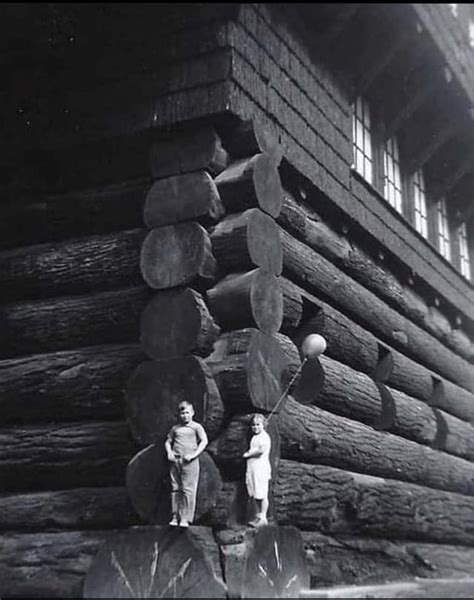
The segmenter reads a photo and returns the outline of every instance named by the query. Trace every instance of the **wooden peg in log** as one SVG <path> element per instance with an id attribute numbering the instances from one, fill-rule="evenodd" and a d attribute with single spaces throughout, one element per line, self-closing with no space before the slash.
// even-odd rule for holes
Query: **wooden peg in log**
<path id="1" fill-rule="evenodd" d="M 85 579 L 83 597 L 91 598 L 226 598 L 226 587 L 216 574 L 211 561 L 193 530 L 183 531 L 174 531 L 164 527 L 139 527 L 118 533 L 108 539 L 99 551 L 92 563 Z"/>
<path id="2" fill-rule="evenodd" d="M 155 524 L 167 524 L 171 517 L 171 486 L 169 478 L 169 466 L 163 442 L 149 445 L 134 456 L 128 464 L 126 475 L 126 485 L 132 505 L 140 517 L 147 522 Z M 196 499 L 195 522 L 207 514 L 215 505 L 222 483 L 219 472 L 212 458 L 204 451 L 199 457 L 200 474 Z"/>
<path id="3" fill-rule="evenodd" d="M 189 356 L 186 357 L 144 362 L 137 367 L 128 382 L 126 392 L 126 407 L 128 420 L 133 437 L 142 445 L 154 442 L 163 442 L 172 426 L 176 423 L 179 402 L 186 399 L 193 404 L 195 411 L 195 418 L 206 430 L 208 436 L 211 440 L 218 432 L 222 422 L 224 409 L 218 389 L 209 369 L 201 358 Z"/>
<path id="4" fill-rule="evenodd" d="M 266 154 L 258 154 L 250 158 L 239 160 L 232 164 L 215 179 L 224 206 L 229 213 L 233 213 L 253 207 L 257 207 L 275 218 L 279 216 L 282 206 L 284 193 L 275 158 Z"/>
<path id="5" fill-rule="evenodd" d="M 237 272 L 258 266 L 275 275 L 280 275 L 282 271 L 282 262 L 283 258 L 281 241 L 278 227 L 273 219 L 258 209 L 253 208 L 241 213 L 230 215 L 222 220 L 215 228 L 211 235 L 212 249 L 220 267 L 231 272 Z"/>
<path id="6" fill-rule="evenodd" d="M 276 405 L 285 387 L 291 378 L 291 373 L 297 369 L 300 363 L 298 353 L 291 341 L 283 336 L 270 336 L 251 328 L 226 333 L 215 343 L 213 352 L 206 361 L 215 377 L 218 386 L 225 404 L 233 408 L 240 407 L 253 408 L 270 412 Z"/>
<path id="7" fill-rule="evenodd" d="M 213 223 L 222 218 L 224 211 L 216 185 L 210 175 L 205 171 L 194 172 L 178 175 L 155 181 L 146 197 L 144 209 L 144 223 L 150 229 L 180 222 L 197 220 L 205 224 Z"/>
<path id="8" fill-rule="evenodd" d="M 150 287 L 157 289 L 172 288 L 196 280 L 200 283 L 207 284 L 215 278 L 216 264 L 211 249 L 211 242 L 205 229 L 196 222 L 187 222 L 179 224 L 162 227 L 150 231 L 144 241 L 141 249 L 140 266 L 143 277 Z"/>
<path id="9" fill-rule="evenodd" d="M 214 342 L 220 333 L 220 329 L 216 324 L 211 316 L 201 295 L 188 287 L 170 290 L 161 290 L 152 298 L 142 313 L 140 321 L 140 340 L 143 350 L 150 358 L 159 359 L 171 358 L 191 354 L 205 356 L 210 353 Z"/>
<path id="10" fill-rule="evenodd" d="M 213 288 L 207 291 L 207 296 L 212 314 L 226 329 L 237 329 L 257 326 L 262 332 L 270 334 L 276 333 L 280 329 L 283 319 L 283 295 L 279 285 L 279 278 L 259 268 L 247 273 L 230 275 L 222 280 Z"/>
<path id="11" fill-rule="evenodd" d="M 219 138 L 212 127 L 204 125 L 197 128 L 175 131 L 163 135 L 153 143 L 150 152 L 150 168 L 153 178 L 159 179 L 178 174 L 201 170 L 205 170 L 214 175 L 225 169 L 228 163 L 228 154 L 223 148 Z"/>
<path id="12" fill-rule="evenodd" d="M 273 160 L 277 167 L 280 163 L 283 155 L 283 150 L 279 142 L 277 129 L 275 125 L 269 121 L 264 124 L 255 120 L 253 121 L 244 121 L 234 128 L 228 140 L 225 140 L 225 144 L 232 157 L 237 158 L 242 158 L 252 156 L 258 153 L 263 153 L 269 155 Z"/>

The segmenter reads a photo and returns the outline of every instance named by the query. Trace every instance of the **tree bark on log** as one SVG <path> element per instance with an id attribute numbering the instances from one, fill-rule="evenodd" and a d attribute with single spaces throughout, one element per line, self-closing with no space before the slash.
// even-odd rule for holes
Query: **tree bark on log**
<path id="1" fill-rule="evenodd" d="M 224 170 L 228 163 L 228 155 L 222 146 L 221 141 L 211 126 L 203 125 L 198 127 L 172 131 L 168 135 L 162 134 L 152 145 L 150 152 L 150 170 L 154 179 L 160 179 L 174 175 L 196 171 L 205 170 L 214 176 Z"/>
<path id="2" fill-rule="evenodd" d="M 401 480 L 438 489 L 474 495 L 474 468 L 472 464 L 462 459 L 426 447 L 386 432 L 376 431 L 367 426 L 340 416 L 335 416 L 314 406 L 303 406 L 290 398 L 284 403 L 280 414 L 276 417 L 281 437 L 281 457 L 311 463 L 318 463 L 377 476 Z"/>
<path id="3" fill-rule="evenodd" d="M 391 345 L 469 390 L 474 392 L 474 374 L 468 363 L 450 350 L 436 339 L 391 308 L 371 292 L 336 268 L 323 257 L 281 229 L 281 236 L 283 251 L 284 275 L 320 294 L 334 303 L 351 317 Z"/>
<path id="4" fill-rule="evenodd" d="M 139 317 L 150 296 L 150 290 L 144 286 L 81 296 L 67 296 L 41 301 L 19 303 L 7 305 L 0 308 L 0 321 L 3 337 L 0 343 L 0 356 L 4 358 L 57 350 L 67 350 L 96 344 L 123 343 L 137 341 L 139 328 Z"/>
<path id="5" fill-rule="evenodd" d="M 196 420 L 203 425 L 210 439 L 216 436 L 220 429 L 224 413 L 224 409 L 220 394 L 209 368 L 202 359 L 194 356 L 156 361 L 147 361 L 140 364 L 135 370 L 128 381 L 125 395 L 128 420 L 132 434 L 141 446 L 157 442 L 163 444 L 169 431 L 176 422 L 179 402 L 186 400 L 194 405 Z"/>
<path id="6" fill-rule="evenodd" d="M 146 197 L 144 209 L 144 222 L 147 228 L 151 229 L 180 222 L 197 220 L 204 225 L 209 225 L 220 220 L 225 212 L 215 183 L 207 171 L 197 171 L 195 172 L 172 176 L 154 182 Z"/>
<path id="7" fill-rule="evenodd" d="M 321 254 L 383 300 L 434 336 L 468 361 L 472 358 L 472 348 L 451 335 L 452 328 L 447 318 L 433 307 L 428 307 L 425 301 L 409 288 L 404 287 L 388 269 L 378 265 L 373 258 L 346 238 L 330 228 L 313 209 L 298 203 L 290 193 L 285 191 L 282 211 L 278 220 L 281 225 L 296 237 Z"/>
<path id="8" fill-rule="evenodd" d="M 342 533 L 368 535 L 377 537 L 384 536 L 395 539 L 474 545 L 474 498 L 464 495 L 440 491 L 398 481 L 392 481 L 321 466 L 304 464 L 291 461 L 281 460 L 273 491 L 278 521 L 282 524 L 292 524 L 304 530 L 317 530 L 331 534 Z"/>
<path id="9" fill-rule="evenodd" d="M 83 419 L 104 419 L 124 416 L 123 390 L 130 374 L 144 357 L 138 345 L 112 345 L 83 348 L 76 350 L 35 355 L 22 358 L 11 359 L 0 362 L 0 407 L 3 423 L 24 423 L 56 421 L 71 421 Z"/>
<path id="10" fill-rule="evenodd" d="M 278 139 L 278 133 L 274 125 L 269 121 L 265 124 L 255 121 L 242 121 L 238 126 L 233 128 L 229 135 L 225 140 L 225 145 L 230 154 L 234 158 L 244 158 L 260 153 L 266 154 L 273 158 L 277 167 L 282 158 L 283 152 Z"/>
<path id="11" fill-rule="evenodd" d="M 135 455 L 128 464 L 126 475 L 126 485 L 132 505 L 139 516 L 148 523 L 165 525 L 171 520 L 171 487 L 169 475 L 170 465 L 165 453 L 164 442 L 159 442 L 148 446 Z M 200 470 L 194 521 L 198 523 L 215 505 L 222 486 L 221 476 L 212 458 L 204 451 L 198 458 Z"/>
<path id="12" fill-rule="evenodd" d="M 272 336 L 266 335 L 254 329 L 249 328 L 224 334 L 214 345 L 214 351 L 208 358 L 206 362 L 214 376 L 224 402 L 233 410 L 257 409 L 269 412 L 275 407 L 285 387 L 291 379 L 291 374 L 299 367 L 300 361 L 298 352 L 290 340 L 279 334 Z"/>
<path id="13" fill-rule="evenodd" d="M 364 423 L 377 428 L 386 408 L 378 385 L 371 378 L 325 356 L 320 356 L 320 360 L 325 374 L 325 383 L 321 390 L 313 395 L 312 402 L 321 408 Z M 385 429 L 392 433 L 431 447 L 437 438 L 438 424 L 432 409 L 426 404 L 408 396 L 402 392 L 386 388 L 394 403 L 394 422 Z M 446 420 L 449 432 L 442 449 L 454 455 L 474 461 L 474 430 L 472 426 L 443 412 L 442 417 Z"/>
<path id="14" fill-rule="evenodd" d="M 257 155 L 234 162 L 216 178 L 215 182 L 218 188 L 222 201 L 227 212 L 234 213 L 253 207 L 258 207 L 263 211 L 273 217 L 277 217 L 281 210 L 283 199 L 283 191 L 276 161 L 270 154 L 258 154 Z"/>
<path id="15" fill-rule="evenodd" d="M 460 577 L 472 574 L 472 565 L 474 561 L 474 548 L 470 547 L 379 539 L 372 539 L 363 537 L 329 536 L 317 532 L 301 531 L 306 559 L 311 579 L 311 588 L 342 584 L 368 584 L 417 577 L 427 578 L 442 577 Z"/>
<path id="16" fill-rule="evenodd" d="M 307 334 L 318 333 L 324 336 L 327 342 L 327 354 L 332 358 L 344 363 L 358 371 L 364 372 L 384 383 L 467 421 L 474 421 L 474 394 L 441 377 L 394 349 L 383 343 L 371 333 L 322 300 L 313 296 L 282 276 L 280 283 L 284 293 L 284 303 L 288 297 L 294 303 L 299 296 L 303 304 L 303 313 L 308 316 L 296 331 L 291 332 L 292 337 L 298 346 Z M 441 382 L 439 391 L 435 391 L 435 380 Z"/>
<path id="17" fill-rule="evenodd" d="M 45 196 L 21 202 L 15 202 L 10 205 L 5 205 L 0 208 L 0 247 L 12 247 L 58 241 L 75 236 L 104 234 L 142 226 L 143 203 L 151 182 L 148 177 L 143 179 L 105 186 L 98 189 L 91 189 L 52 196 Z"/>
<path id="18" fill-rule="evenodd" d="M 211 242 L 205 229 L 196 222 L 187 222 L 175 225 L 171 225 L 151 230 L 146 237 L 141 249 L 140 264 L 141 273 L 149 286 L 155 289 L 165 289 L 188 284 L 195 281 L 200 285 L 208 286 L 214 280 L 216 273 L 216 264 L 211 249 Z"/>
<path id="19" fill-rule="evenodd" d="M 156 293 L 147 305 L 140 317 L 140 340 L 143 350 L 150 358 L 157 359 L 171 358 L 191 354 L 206 356 L 211 352 L 214 343 L 220 333 L 220 329 L 216 324 L 211 316 L 201 295 L 190 288 L 181 288 L 170 290 L 162 290 Z"/>
<path id="20" fill-rule="evenodd" d="M 96 422 L 53 425 L 1 428 L 0 433 L 0 476 L 3 492 L 23 491 L 33 489 L 40 490 L 64 489 L 74 487 L 95 487 L 119 485 L 123 482 L 123 478 L 126 466 L 134 451 L 127 425 L 121 422 Z"/>
<path id="21" fill-rule="evenodd" d="M 94 488 L 89 487 L 66 490 L 16 494 L 0 494 L 0 530 L 7 531 L 28 532 L 54 530 L 106 529 L 126 527 L 138 524 L 139 520 L 131 504 L 125 487 L 112 487 Z"/>
<path id="22" fill-rule="evenodd" d="M 283 322 L 290 323 L 298 323 L 301 315 L 292 311 L 298 305 L 286 303 L 287 313 L 283 314 L 283 295 L 279 283 L 279 278 L 259 268 L 246 273 L 229 275 L 222 280 L 213 288 L 207 291 L 207 296 L 211 313 L 225 329 L 239 329 L 247 327 L 258 327 L 263 333 L 272 334 L 278 332 Z"/>
<path id="23" fill-rule="evenodd" d="M 27 247 L 0 252 L 0 285 L 2 289 L 4 302 L 17 299 L 26 300 L 64 294 L 78 294 L 144 284 L 139 269 L 140 246 L 147 233 L 141 229 L 132 230 Z"/>
<path id="24" fill-rule="evenodd" d="M 212 249 L 220 268 L 226 271 L 237 272 L 253 268 L 257 266 L 274 275 L 280 275 L 282 270 L 282 250 L 279 231 L 273 219 L 258 209 L 253 208 L 241 213 L 231 214 L 218 223 L 211 235 Z"/>

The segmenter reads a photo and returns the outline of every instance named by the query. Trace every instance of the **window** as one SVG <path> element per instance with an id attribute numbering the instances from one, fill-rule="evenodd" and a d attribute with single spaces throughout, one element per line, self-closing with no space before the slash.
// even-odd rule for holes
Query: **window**
<path id="1" fill-rule="evenodd" d="M 436 205 L 437 223 L 438 245 L 438 249 L 443 257 L 450 261 L 451 259 L 451 254 L 450 237 L 447 207 L 445 198 L 440 199 Z"/>
<path id="2" fill-rule="evenodd" d="M 413 195 L 415 228 L 424 238 L 428 238 L 428 224 L 427 207 L 424 176 L 422 169 L 420 169 L 414 173 L 413 180 Z"/>
<path id="3" fill-rule="evenodd" d="M 371 125 L 369 105 L 365 99 L 358 97 L 354 104 L 353 111 L 353 140 L 354 166 L 357 172 L 365 178 L 368 182 L 373 183 L 373 154 L 371 134 Z"/>
<path id="4" fill-rule="evenodd" d="M 384 152 L 384 196 L 392 207 L 393 206 L 401 214 L 403 210 L 402 205 L 402 188 L 398 144 L 396 138 L 391 138 L 386 141 Z"/>
<path id="5" fill-rule="evenodd" d="M 460 264 L 460 271 L 462 275 L 470 281 L 471 279 L 471 272 L 468 239 L 466 223 L 463 223 L 456 231 L 456 236 L 458 241 Z"/>

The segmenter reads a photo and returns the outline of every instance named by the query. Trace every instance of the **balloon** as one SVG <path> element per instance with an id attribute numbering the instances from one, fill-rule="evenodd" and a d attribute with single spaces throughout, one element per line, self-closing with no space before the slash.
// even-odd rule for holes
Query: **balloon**
<path id="1" fill-rule="evenodd" d="M 309 358 L 313 358 L 318 356 L 322 354 L 326 349 L 327 345 L 326 341 L 324 337 L 318 334 L 310 334 L 306 336 L 302 343 L 302 352 L 305 357 Z"/>

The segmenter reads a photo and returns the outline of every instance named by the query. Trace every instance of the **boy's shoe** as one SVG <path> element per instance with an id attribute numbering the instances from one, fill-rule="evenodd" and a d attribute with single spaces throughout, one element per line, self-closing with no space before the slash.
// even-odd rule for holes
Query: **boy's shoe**
<path id="1" fill-rule="evenodd" d="M 251 527 L 258 527 L 260 520 L 261 519 L 256 518 L 248 522 L 248 525 Z"/>
<path id="2" fill-rule="evenodd" d="M 174 527 L 178 526 L 178 522 L 176 518 L 171 518 L 173 519 L 169 522 L 169 526 L 173 526 Z"/>
<path id="3" fill-rule="evenodd" d="M 255 518 L 255 519 L 249 522 L 248 525 L 252 527 L 257 528 L 266 525 L 268 525 L 268 522 L 266 518 Z"/>
<path id="4" fill-rule="evenodd" d="M 189 522 L 185 520 L 181 520 L 179 526 L 182 528 L 188 528 L 189 526 Z"/>

